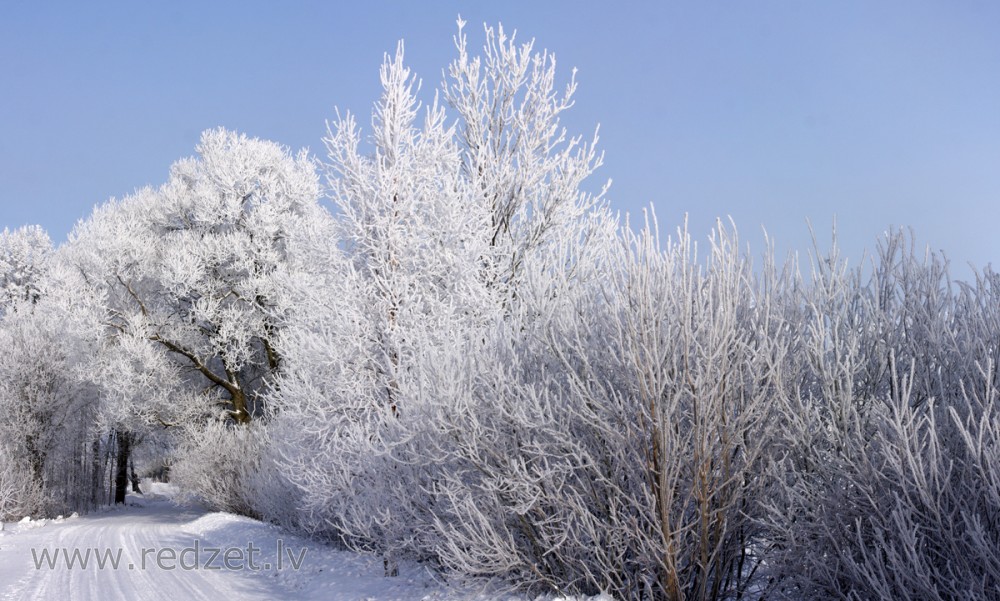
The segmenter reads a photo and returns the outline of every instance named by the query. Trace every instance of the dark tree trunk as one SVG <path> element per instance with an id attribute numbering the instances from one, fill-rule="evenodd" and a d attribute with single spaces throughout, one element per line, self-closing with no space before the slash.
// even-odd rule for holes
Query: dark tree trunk
<path id="1" fill-rule="evenodd" d="M 131 438 L 131 434 L 124 431 L 120 431 L 116 432 L 117 446 L 116 469 L 114 504 L 124 504 L 129 482 L 129 471 L 128 467 L 130 454 Z"/>
<path id="2" fill-rule="evenodd" d="M 134 459 L 130 456 L 129 460 L 130 472 L 130 479 L 132 488 L 132 492 L 139 494 L 143 494 L 140 488 L 140 483 L 139 478 L 135 470 L 134 463 Z"/>
<path id="3" fill-rule="evenodd" d="M 90 509 L 96 509 L 102 501 L 103 492 L 104 472 L 102 461 L 101 442 L 99 438 L 92 441 L 91 474 L 91 498 Z"/>

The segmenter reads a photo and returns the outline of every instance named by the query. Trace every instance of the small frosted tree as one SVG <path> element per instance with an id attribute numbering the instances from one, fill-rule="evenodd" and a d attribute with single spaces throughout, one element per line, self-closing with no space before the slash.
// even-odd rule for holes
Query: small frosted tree
<path id="1" fill-rule="evenodd" d="M 0 306 L 7 310 L 14 304 L 23 302 L 30 304 L 38 301 L 42 294 L 41 286 L 48 267 L 48 263 L 53 250 L 51 241 L 44 229 L 39 226 L 26 226 L 12 231 L 5 229 L 0 235 Z"/>

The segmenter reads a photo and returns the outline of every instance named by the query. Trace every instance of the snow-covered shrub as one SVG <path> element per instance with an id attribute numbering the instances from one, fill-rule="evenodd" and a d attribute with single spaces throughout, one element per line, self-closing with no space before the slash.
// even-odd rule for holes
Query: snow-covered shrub
<path id="1" fill-rule="evenodd" d="M 775 413 L 771 397 L 780 393 L 778 376 L 785 347 L 781 338 L 766 335 L 772 311 L 767 292 L 756 286 L 750 265 L 739 253 L 736 239 L 720 228 L 707 266 L 700 266 L 693 243 L 685 231 L 661 249 L 656 232 L 646 228 L 642 233 L 591 239 L 597 250 L 581 245 L 569 251 L 570 271 L 542 269 L 533 288 L 529 275 L 519 314 L 483 346 L 460 347 L 451 361 L 436 361 L 435 393 L 440 415 L 434 455 L 444 468 L 433 483 L 435 524 L 442 540 L 438 553 L 442 564 L 462 573 L 511 579 L 526 586 L 576 593 L 608 591 L 623 598 L 725 599 L 748 592 L 760 560 L 759 498 L 771 483 L 764 477 Z"/>
<path id="2" fill-rule="evenodd" d="M 783 405 L 782 459 L 773 463 L 773 477 L 785 483 L 769 500 L 770 571 L 776 596 L 787 598 L 902 599 L 987 599 L 996 593 L 998 569 L 996 513 L 1000 504 L 993 488 L 998 472 L 993 452 L 997 441 L 995 346 L 999 335 L 994 277 L 988 269 L 973 286 L 951 287 L 945 263 L 938 255 L 916 256 L 901 233 L 885 238 L 870 278 L 864 282 L 861 270 L 848 270 L 835 255 L 816 263 L 812 285 L 803 293 L 809 317 L 801 335 L 809 361 L 801 369 L 802 387 Z"/>
<path id="3" fill-rule="evenodd" d="M 171 481 L 184 491 L 195 496 L 212 509 L 260 518 L 257 506 L 258 498 L 253 484 L 260 483 L 254 476 L 260 468 L 262 451 L 269 441 L 265 425 L 255 422 L 245 425 L 233 425 L 217 419 L 204 425 L 192 424 L 186 428 L 171 465 Z"/>
<path id="4" fill-rule="evenodd" d="M 30 469 L 19 460 L 4 444 L 0 443 L 0 522 L 16 520 L 28 515 L 38 515 L 45 505 L 39 481 L 32 476 Z"/>
<path id="5" fill-rule="evenodd" d="M 980 382 L 969 382 L 963 401 L 956 400 L 939 407 L 933 398 L 915 404 L 907 378 L 902 379 L 903 393 L 890 401 L 872 444 L 873 450 L 859 458 L 861 476 L 855 484 L 866 494 L 858 502 L 863 517 L 848 527 L 857 538 L 870 544 L 853 546 L 844 558 L 843 569 L 855 596 L 910 600 L 925 599 L 993 599 L 1000 588 L 1000 529 L 996 525 L 1000 504 L 1000 453 L 1000 416 L 994 364 L 984 364 Z"/>
<path id="6" fill-rule="evenodd" d="M 898 378 L 900 393 L 875 406 L 868 414 L 869 427 L 846 440 L 841 456 L 807 474 L 791 472 L 785 476 L 790 481 L 788 514 L 778 519 L 782 550 L 774 558 L 781 580 L 775 594 L 783 598 L 898 599 L 993 599 L 1000 582 L 1000 530 L 995 526 L 1000 497 L 997 482 L 1000 466 L 997 450 L 1000 436 L 994 366 L 984 365 L 980 383 L 964 393 L 964 401 L 952 400 L 948 406 L 939 406 L 934 399 L 913 403 L 911 372 Z"/>

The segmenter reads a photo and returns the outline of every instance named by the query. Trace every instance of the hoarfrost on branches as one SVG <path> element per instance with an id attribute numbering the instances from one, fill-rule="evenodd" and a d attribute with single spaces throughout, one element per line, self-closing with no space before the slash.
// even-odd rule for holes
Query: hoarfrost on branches
<path id="1" fill-rule="evenodd" d="M 850 268 L 834 244 L 825 252 L 817 242 L 807 264 L 777 263 L 769 246 L 757 266 L 732 225 L 717 224 L 704 247 L 684 226 L 664 237 L 651 211 L 639 227 L 612 213 L 584 184 L 602 162 L 594 144 L 564 131 L 559 119 L 573 104 L 575 78 L 559 87 L 554 55 L 488 26 L 481 55 L 472 54 L 461 21 L 453 60 L 437 93 L 422 101 L 420 82 L 405 64 L 402 43 L 381 65 L 382 92 L 366 128 L 348 113 L 328 124 L 324 160 L 222 129 L 204 132 L 195 157 L 175 162 L 165 183 L 101 205 L 56 249 L 39 227 L 0 233 L 0 475 L 0 520 L 88 509 L 123 498 L 136 470 L 165 475 L 215 508 L 257 517 L 381 556 L 388 576 L 402 558 L 415 558 L 450 575 L 495 579 L 531 591 L 613 595 L 622 599 L 990 599 L 1000 585 L 1000 428 L 1000 276 L 987 267 L 970 282 L 953 281 L 943 255 L 918 251 L 911 233 L 888 232 L 865 265 Z"/>

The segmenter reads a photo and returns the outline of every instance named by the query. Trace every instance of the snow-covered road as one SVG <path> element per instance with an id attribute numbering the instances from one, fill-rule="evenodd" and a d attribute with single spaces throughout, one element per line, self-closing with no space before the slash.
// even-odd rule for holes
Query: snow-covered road
<path id="1" fill-rule="evenodd" d="M 19 524 L 21 532 L 0 539 L 0 598 L 13 600 L 44 599 L 184 599 L 201 600 L 279 598 L 288 595 L 276 584 L 260 578 L 252 578 L 238 570 L 181 569 L 170 557 L 176 557 L 185 547 L 193 547 L 194 539 L 184 528 L 198 517 L 187 511 L 179 511 L 165 503 L 153 503 L 146 507 L 70 519 L 59 523 L 51 522 L 32 529 L 29 524 Z"/>
<path id="2" fill-rule="evenodd" d="M 172 600 L 251 601 L 268 599 L 395 600 L 500 598 L 479 592 L 442 586 L 418 566 L 402 566 L 398 578 L 383 578 L 381 562 L 374 558 L 335 549 L 294 536 L 277 527 L 230 514 L 212 513 L 200 508 L 179 507 L 163 496 L 148 493 L 145 497 L 130 497 L 131 506 L 84 516 L 8 524 L 0 534 L 0 600 Z"/>

